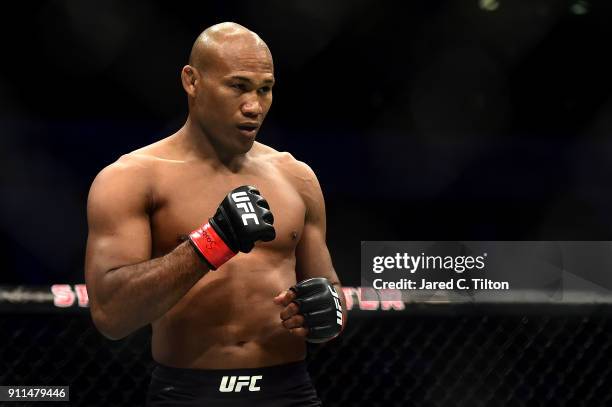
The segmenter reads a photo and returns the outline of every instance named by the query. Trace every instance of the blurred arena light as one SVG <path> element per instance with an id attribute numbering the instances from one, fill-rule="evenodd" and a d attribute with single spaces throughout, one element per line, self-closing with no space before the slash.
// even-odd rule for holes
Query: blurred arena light
<path id="1" fill-rule="evenodd" d="M 479 0 L 479 6 L 482 10 L 489 11 L 494 11 L 498 9 L 500 5 L 500 3 L 496 0 Z"/>
<path id="2" fill-rule="evenodd" d="M 582 0 L 580 0 L 570 6 L 570 10 L 573 14 L 578 15 L 583 15 L 588 13 L 590 8 L 590 6 L 589 2 Z"/>

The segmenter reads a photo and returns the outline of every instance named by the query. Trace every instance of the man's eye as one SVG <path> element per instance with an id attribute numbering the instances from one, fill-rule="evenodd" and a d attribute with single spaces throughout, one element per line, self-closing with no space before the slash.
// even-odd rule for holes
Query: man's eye
<path id="1" fill-rule="evenodd" d="M 263 94 L 266 94 L 270 92 L 271 91 L 271 87 L 265 86 L 267 87 L 263 87 L 259 89 L 259 92 Z"/>
<path id="2" fill-rule="evenodd" d="M 246 90 L 246 86 L 243 84 L 232 84 L 231 87 L 237 89 L 241 91 L 245 91 Z"/>

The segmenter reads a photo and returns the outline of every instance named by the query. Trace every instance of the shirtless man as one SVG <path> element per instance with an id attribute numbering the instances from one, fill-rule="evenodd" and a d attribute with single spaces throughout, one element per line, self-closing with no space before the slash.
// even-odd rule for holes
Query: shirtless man
<path id="1" fill-rule="evenodd" d="M 89 232 L 85 268 L 92 315 L 96 327 L 108 338 L 119 339 L 146 325 L 152 323 L 152 353 L 156 364 L 147 400 L 149 406 L 261 406 L 315 406 L 320 404 L 305 368 L 305 341 L 324 342 L 338 336 L 346 320 L 346 307 L 325 241 L 326 223 L 323 196 L 314 172 L 305 164 L 254 140 L 270 107 L 274 82 L 272 55 L 265 43 L 254 33 L 235 23 L 222 23 L 206 29 L 194 42 L 188 65 L 181 70 L 182 85 L 188 97 L 189 115 L 183 127 L 171 136 L 123 156 L 100 172 L 92 184 L 88 200 Z"/>

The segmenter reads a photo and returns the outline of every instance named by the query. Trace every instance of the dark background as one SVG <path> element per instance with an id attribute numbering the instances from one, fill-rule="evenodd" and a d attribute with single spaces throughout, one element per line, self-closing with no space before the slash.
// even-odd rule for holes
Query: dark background
<path id="1" fill-rule="evenodd" d="M 183 124 L 187 109 L 179 74 L 196 36 L 207 26 L 223 21 L 236 21 L 259 33 L 273 52 L 277 80 L 272 108 L 258 139 L 309 164 L 319 176 L 328 206 L 328 241 L 337 271 L 345 285 L 359 285 L 360 240 L 612 240 L 612 221 L 610 179 L 612 92 L 610 52 L 612 5 L 605 1 L 500 0 L 440 1 L 275 1 L 243 2 L 147 2 L 28 1 L 4 10 L 0 17 L 0 284 L 45 284 L 83 281 L 83 261 L 87 230 L 85 209 L 88 187 L 98 171 L 125 153 L 171 134 Z"/>

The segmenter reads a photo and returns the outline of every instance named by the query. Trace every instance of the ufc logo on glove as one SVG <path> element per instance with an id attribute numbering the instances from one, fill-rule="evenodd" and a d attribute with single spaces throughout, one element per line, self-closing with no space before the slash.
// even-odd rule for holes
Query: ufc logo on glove
<path id="1" fill-rule="evenodd" d="M 336 309 L 336 314 L 337 318 L 336 321 L 338 325 L 342 326 L 342 310 L 338 295 L 334 287 L 332 286 L 328 286 L 328 288 L 332 295 L 333 296 Z"/>
<path id="2" fill-rule="evenodd" d="M 268 242 L 274 239 L 276 235 L 273 225 L 274 219 L 267 201 L 261 196 L 259 191 L 253 186 L 244 185 L 233 190 L 222 201 L 214 215 L 207 223 L 189 234 L 189 240 L 196 251 L 211 270 L 215 270 L 234 256 L 239 252 L 248 253 L 254 248 L 255 242 L 260 241 Z"/>
<path id="3" fill-rule="evenodd" d="M 241 215 L 244 226 L 246 226 L 248 219 L 254 219 L 255 224 L 259 225 L 259 220 L 254 212 L 254 208 L 246 192 L 242 191 L 231 194 L 232 200 L 237 204 L 236 207 L 241 209 L 247 213 Z"/>
<path id="4" fill-rule="evenodd" d="M 260 391 L 260 387 L 256 386 L 256 382 L 262 379 L 262 375 L 257 375 L 255 376 L 223 376 L 220 384 L 219 391 L 222 392 L 240 392 L 242 388 L 248 385 L 248 392 L 255 392 Z"/>

